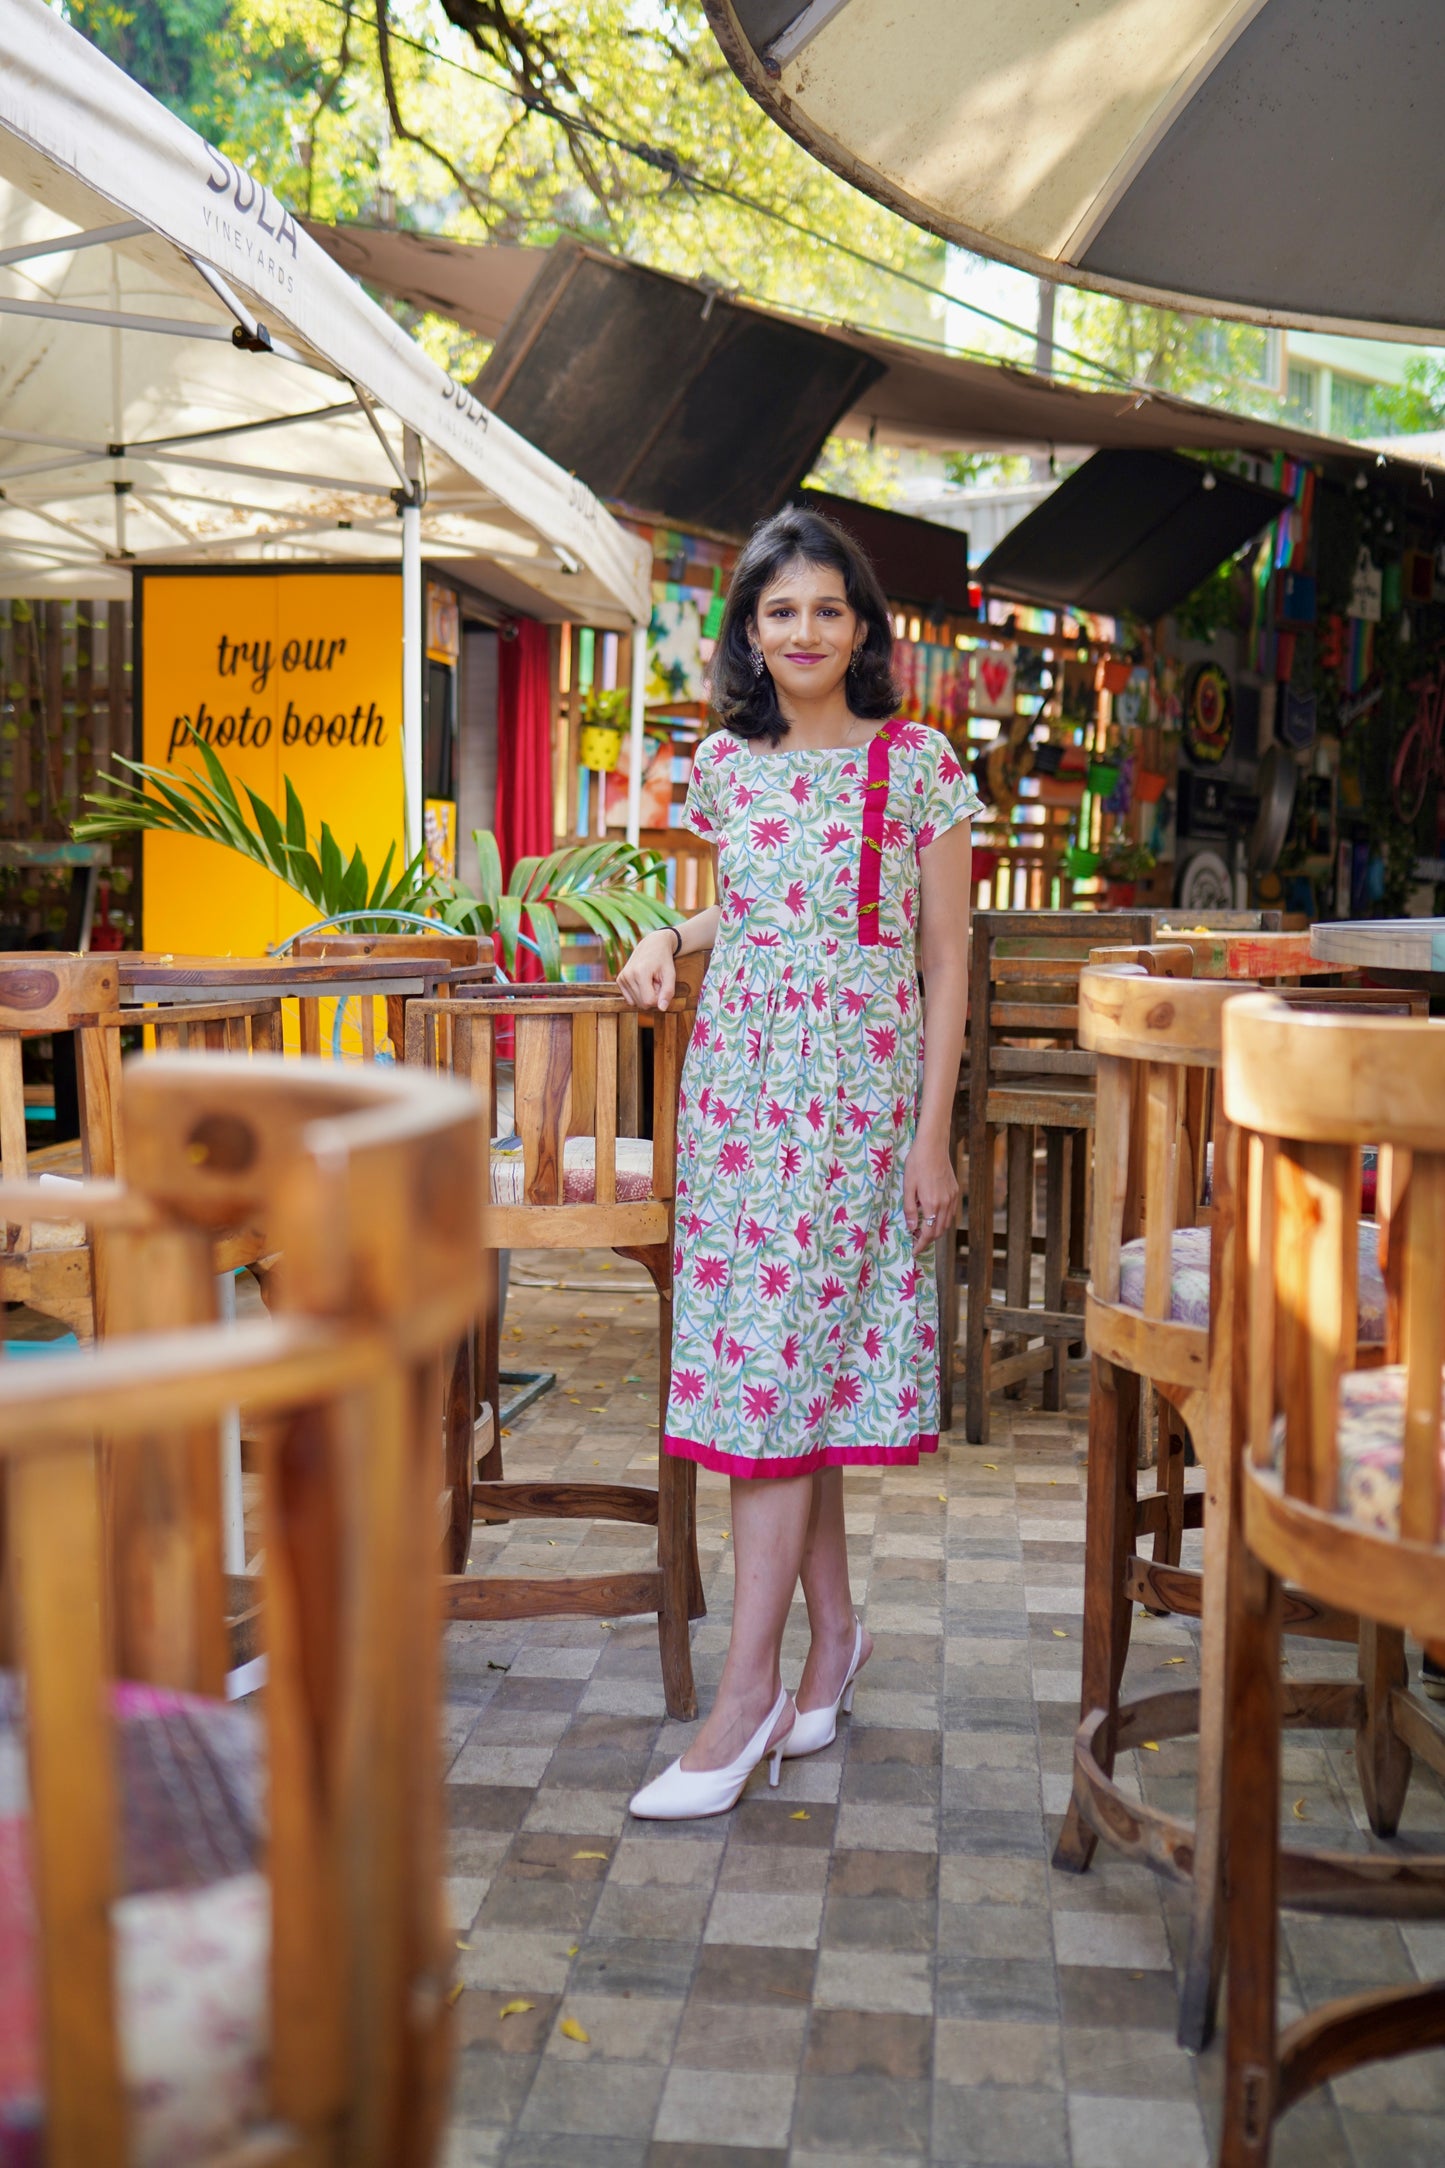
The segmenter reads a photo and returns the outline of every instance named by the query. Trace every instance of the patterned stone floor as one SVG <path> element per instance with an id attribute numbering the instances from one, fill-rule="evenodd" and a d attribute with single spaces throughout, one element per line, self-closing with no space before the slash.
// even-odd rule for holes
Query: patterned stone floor
<path id="1" fill-rule="evenodd" d="M 917 1470 L 849 1476 L 846 1496 L 855 1595 L 877 1640 L 850 1722 L 825 1755 L 786 1765 L 776 1794 L 759 1775 L 731 1817 L 682 1826 L 629 1823 L 626 1796 L 686 1743 L 689 1730 L 663 1721 L 655 1632 L 641 1621 L 450 1628 L 449 1771 L 461 2040 L 448 2168 L 903 2168 L 930 2161 L 1044 2168 L 1204 2168 L 1217 2099 L 1219 2050 L 1191 2059 L 1173 2042 L 1181 1908 L 1149 1874 L 1105 1857 L 1081 1880 L 1052 1872 L 1048 1852 L 1065 1800 L 1077 1694 L 1084 1524 L 1082 1405 L 1061 1417 L 1000 1403 L 990 1448 L 953 1444 Z M 556 1367 L 559 1387 L 518 1422 L 507 1446 L 511 1473 L 645 1478 L 655 1465 L 656 1304 L 620 1260 L 539 1254 L 517 1258 L 503 1360 Z M 1434 2053 L 1356 2075 L 1296 2109 L 1279 2129 L 1277 2168 L 1436 2168 L 1445 2158 L 1445 2055 Z M 1286 1926 L 1283 2002 L 1445 1970 L 1445 1927 L 1295 1918 Z M 1285 1816 L 1292 1835 L 1363 1845 L 1347 1739 L 1295 1733 L 1286 1745 Z M 477 1568 L 607 1570 L 646 1558 L 645 1531 L 524 1522 L 478 1536 Z M 731 1589 L 726 1482 L 701 1477 L 702 1552 L 709 1611 L 693 1642 L 701 1695 L 712 1694 L 726 1642 Z M 1127 1685 L 1137 1692 L 1193 1680 L 1196 1643 L 1183 1624 L 1139 1619 Z M 1164 1743 L 1130 1779 L 1187 1808 L 1191 1749 Z M 1421 1846 L 1445 1828 L 1445 1794 L 1417 1775 L 1403 1840 Z M 806 1641 L 800 1606 L 787 1634 L 786 1677 L 795 1682 Z M 1297 1676 L 1339 1663 L 1291 1647 Z M 562 1273 L 590 1285 L 568 1289 L 518 1284 Z"/>

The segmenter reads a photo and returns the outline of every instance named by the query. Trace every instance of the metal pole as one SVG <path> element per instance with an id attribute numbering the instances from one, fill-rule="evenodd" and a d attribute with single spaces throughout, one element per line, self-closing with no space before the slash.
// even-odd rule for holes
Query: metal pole
<path id="1" fill-rule="evenodd" d="M 640 840 L 640 823 L 647 671 L 648 625 L 638 624 L 633 626 L 631 688 L 630 741 L 626 833 L 628 843 L 636 848 Z"/>
<path id="2" fill-rule="evenodd" d="M 421 444 L 416 432 L 408 428 L 404 431 L 403 454 L 410 496 L 402 505 L 403 649 L 403 699 L 402 722 L 405 814 L 405 852 L 409 860 L 421 849 L 423 837 L 423 698 L 425 631 L 423 606 L 420 515 L 421 507 Z"/>

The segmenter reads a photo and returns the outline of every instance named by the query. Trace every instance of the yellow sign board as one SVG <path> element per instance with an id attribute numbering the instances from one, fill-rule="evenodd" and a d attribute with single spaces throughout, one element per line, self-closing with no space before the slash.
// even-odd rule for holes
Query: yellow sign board
<path id="1" fill-rule="evenodd" d="M 142 759 L 156 765 L 204 774 L 204 766 L 185 725 L 192 724 L 224 764 L 252 821 L 244 784 L 284 816 L 284 777 L 291 777 L 314 834 L 326 820 L 346 858 L 359 844 L 373 880 L 393 842 L 393 875 L 405 863 L 402 742 L 402 584 L 399 572 L 296 570 L 273 572 L 146 572 L 138 581 Z M 199 839 L 149 833 L 144 838 L 143 940 L 146 948 L 179 953 L 255 956 L 321 915 L 301 895 L 225 847 Z"/>

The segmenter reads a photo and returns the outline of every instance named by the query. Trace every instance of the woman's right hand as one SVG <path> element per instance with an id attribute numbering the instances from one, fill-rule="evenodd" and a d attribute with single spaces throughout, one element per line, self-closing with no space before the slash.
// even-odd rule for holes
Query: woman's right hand
<path id="1" fill-rule="evenodd" d="M 644 935 L 618 975 L 617 984 L 625 999 L 634 1007 L 666 1011 L 676 987 L 675 944 L 671 930 L 660 929 Z"/>

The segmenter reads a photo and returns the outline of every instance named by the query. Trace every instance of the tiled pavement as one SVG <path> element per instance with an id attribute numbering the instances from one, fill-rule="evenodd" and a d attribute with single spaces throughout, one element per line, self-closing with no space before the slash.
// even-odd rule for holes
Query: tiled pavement
<path id="1" fill-rule="evenodd" d="M 825 1755 L 786 1765 L 777 1794 L 758 1776 L 731 1817 L 681 1826 L 629 1823 L 626 1796 L 686 1743 L 689 1730 L 663 1721 L 654 1629 L 644 1622 L 453 1626 L 449 1633 L 453 1901 L 460 1948 L 460 2050 L 447 2168 L 903 2168 L 925 2162 L 1013 2164 L 1013 2168 L 1201 2168 L 1208 2159 L 1220 2054 L 1189 2058 L 1173 2043 L 1181 1906 L 1151 1875 L 1104 1856 L 1082 1880 L 1052 1872 L 1048 1852 L 1068 1791 L 1082 1601 L 1082 1419 L 1000 1404 L 990 1448 L 953 1444 L 917 1470 L 850 1474 L 846 1496 L 855 1593 L 877 1641 L 851 1720 Z M 590 1288 L 545 1290 L 513 1283 L 505 1358 L 557 1368 L 559 1389 L 519 1421 L 507 1446 L 511 1473 L 647 1478 L 655 1463 L 656 1305 L 620 1260 L 536 1255 L 516 1259 L 519 1278 L 569 1273 Z M 1279 2129 L 1277 2168 L 1436 2168 L 1445 2158 L 1445 2053 L 1358 2073 L 1295 2110 Z M 1282 1990 L 1286 2002 L 1445 1970 L 1445 1927 L 1298 1918 L 1288 1924 Z M 646 1531 L 522 1522 L 478 1536 L 473 1561 L 511 1571 L 604 1570 L 646 1557 Z M 1347 1739 L 1295 1733 L 1286 1743 L 1286 1821 L 1303 1837 L 1362 1844 Z M 693 1641 L 700 1693 L 710 1696 L 722 1662 L 731 1594 L 726 1483 L 705 1473 L 699 1486 L 708 1613 Z M 1183 1624 L 1139 1619 L 1127 1690 L 1178 1685 L 1195 1677 L 1194 1637 Z M 1191 1747 L 1187 1741 L 1136 1757 L 1151 1795 L 1188 1805 Z M 1418 1773 L 1404 1823 L 1407 1843 L 1445 1830 L 1445 1794 Z M 795 1681 L 806 1641 L 801 1606 L 787 1635 L 787 1677 Z M 1297 1676 L 1340 1663 L 1291 1646 Z"/>

